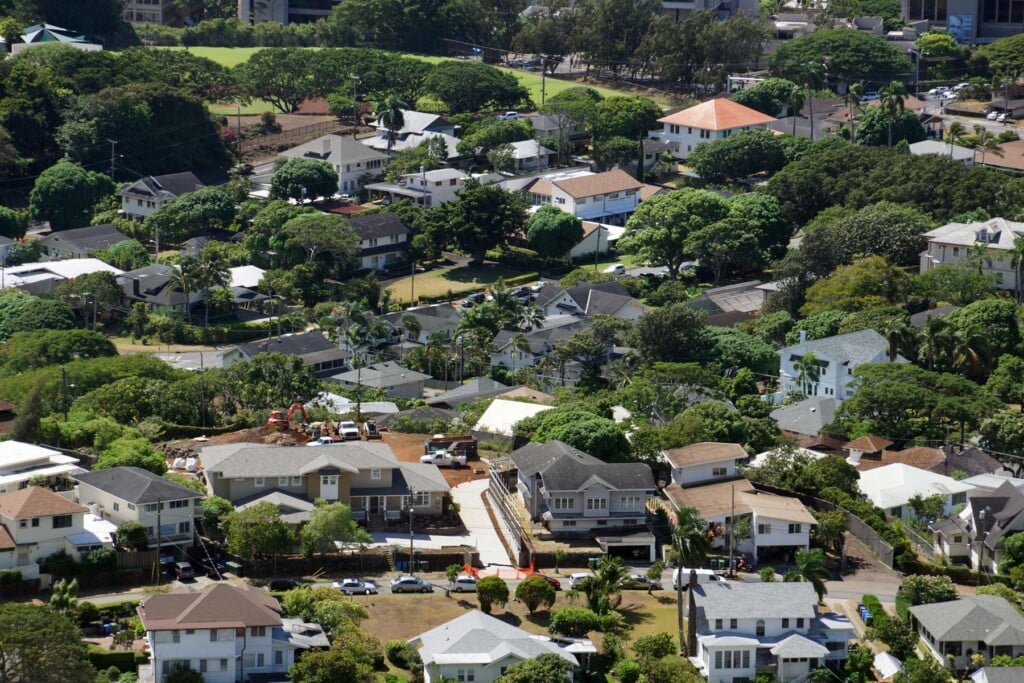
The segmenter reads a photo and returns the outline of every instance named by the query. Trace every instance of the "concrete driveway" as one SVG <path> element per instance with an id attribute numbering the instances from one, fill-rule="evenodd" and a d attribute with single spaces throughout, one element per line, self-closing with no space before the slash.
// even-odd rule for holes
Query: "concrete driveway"
<path id="1" fill-rule="evenodd" d="M 467 531 L 479 553 L 481 563 L 486 567 L 493 564 L 508 565 L 510 560 L 498 532 L 493 525 L 483 502 L 483 497 L 489 485 L 489 479 L 478 479 L 461 484 L 451 489 L 452 498 L 460 507 L 460 514 Z"/>

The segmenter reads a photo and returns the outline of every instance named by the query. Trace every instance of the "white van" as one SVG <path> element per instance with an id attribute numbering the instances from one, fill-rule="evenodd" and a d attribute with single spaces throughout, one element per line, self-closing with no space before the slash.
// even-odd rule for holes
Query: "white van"
<path id="1" fill-rule="evenodd" d="M 692 569 L 684 567 L 682 568 L 676 568 L 673 574 L 673 589 L 678 590 L 680 573 L 683 574 L 682 585 L 685 590 L 689 585 L 690 575 L 691 571 L 696 572 L 697 580 L 698 584 L 714 583 L 723 581 L 722 577 L 710 569 Z"/>

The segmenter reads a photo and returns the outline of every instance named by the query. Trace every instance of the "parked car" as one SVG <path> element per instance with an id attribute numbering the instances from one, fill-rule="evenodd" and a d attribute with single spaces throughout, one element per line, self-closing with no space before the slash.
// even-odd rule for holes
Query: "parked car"
<path id="1" fill-rule="evenodd" d="M 510 291 L 511 295 L 522 303 L 527 304 L 532 300 L 533 292 L 529 286 L 520 286 Z"/>
<path id="2" fill-rule="evenodd" d="M 322 436 L 318 438 L 305 444 L 309 447 L 314 447 L 318 446 L 331 445 L 335 443 L 334 439 L 329 436 Z"/>
<path id="3" fill-rule="evenodd" d="M 355 578 L 347 578 L 332 583 L 332 587 L 348 595 L 361 594 L 369 595 L 378 593 L 378 586 L 374 583 Z"/>
<path id="4" fill-rule="evenodd" d="M 1012 120 L 1008 113 L 1004 112 L 997 117 L 996 121 L 1000 123 L 1005 123 L 1008 121 Z"/>
<path id="5" fill-rule="evenodd" d="M 879 99 L 879 93 L 876 91 L 868 91 L 863 94 L 860 98 L 860 102 L 867 102 Z"/>
<path id="6" fill-rule="evenodd" d="M 951 90 L 944 93 L 941 97 L 941 99 L 948 101 L 956 100 L 959 94 L 955 91 Z"/>
<path id="7" fill-rule="evenodd" d="M 433 584 L 421 578 L 414 576 L 400 576 L 390 582 L 390 588 L 393 593 L 411 593 L 415 592 L 428 593 L 433 591 Z"/>
<path id="8" fill-rule="evenodd" d="M 485 293 L 479 292 L 468 295 L 461 301 L 461 305 L 465 308 L 469 308 L 482 303 L 486 300 Z"/>
<path id="9" fill-rule="evenodd" d="M 595 579 L 597 577 L 591 572 L 580 572 L 571 574 L 569 578 L 569 583 L 571 588 L 576 589 L 585 581 Z"/>
<path id="10" fill-rule="evenodd" d="M 466 465 L 467 459 L 466 454 L 456 455 L 451 455 L 446 451 L 438 451 L 421 456 L 420 461 L 421 464 L 432 464 L 441 467 L 447 467 L 455 469 Z"/>
<path id="11" fill-rule="evenodd" d="M 195 571 L 189 562 L 177 562 L 174 566 L 173 570 L 175 578 L 176 578 L 180 581 L 191 580 L 195 580 Z"/>
<path id="12" fill-rule="evenodd" d="M 536 576 L 543 579 L 556 590 L 561 590 L 561 583 L 558 579 L 539 573 L 535 573 L 531 576 Z"/>
<path id="13" fill-rule="evenodd" d="M 968 82 L 961 82 L 951 88 L 951 90 L 958 93 L 959 92 L 970 87 L 971 84 Z"/>
<path id="14" fill-rule="evenodd" d="M 359 429 L 354 421 L 341 421 L 338 426 L 338 433 L 341 438 L 346 441 L 351 440 L 359 440 L 360 436 Z"/>
<path id="15" fill-rule="evenodd" d="M 660 580 L 654 580 L 648 579 L 644 574 L 635 573 L 626 578 L 622 583 L 622 588 L 634 590 L 660 590 L 662 587 Z"/>
<path id="16" fill-rule="evenodd" d="M 932 97 L 938 97 L 949 90 L 949 87 L 940 86 L 930 89 L 927 94 Z"/>
<path id="17" fill-rule="evenodd" d="M 303 587 L 304 583 L 300 579 L 290 578 L 279 578 L 275 579 L 271 579 L 268 583 L 268 590 L 272 592 L 283 592 Z"/>
<path id="18" fill-rule="evenodd" d="M 455 593 L 470 592 L 477 592 L 477 581 L 474 577 L 466 575 L 459 575 L 451 585 Z"/>
<path id="19" fill-rule="evenodd" d="M 496 119 L 502 121 L 512 121 L 519 120 L 519 116 L 518 112 L 514 111 L 506 111 L 506 112 L 497 116 Z"/>
<path id="20" fill-rule="evenodd" d="M 1000 113 L 998 110 L 993 110 L 987 114 L 986 119 L 990 121 L 996 121 Z"/>
<path id="21" fill-rule="evenodd" d="M 624 275 L 626 272 L 626 267 L 622 264 L 613 264 L 604 269 L 604 273 L 608 274 L 619 275 Z"/>

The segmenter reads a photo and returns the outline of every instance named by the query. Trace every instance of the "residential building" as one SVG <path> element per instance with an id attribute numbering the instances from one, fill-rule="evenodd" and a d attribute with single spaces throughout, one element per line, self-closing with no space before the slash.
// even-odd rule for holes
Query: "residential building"
<path id="1" fill-rule="evenodd" d="M 1004 598 L 992 595 L 963 596 L 959 600 L 912 606 L 910 612 L 917 625 L 917 630 L 929 654 L 943 667 L 949 666 L 955 669 L 965 669 L 972 665 L 972 656 L 980 655 L 986 665 L 993 656 L 1006 655 L 1012 658 L 1024 655 L 1024 617 Z"/>
<path id="2" fill-rule="evenodd" d="M 457 127 L 451 123 L 443 116 L 439 114 L 402 109 L 402 126 L 393 132 L 397 142 L 409 135 L 422 135 L 428 133 L 454 135 Z M 386 143 L 393 133 L 379 118 L 370 125 L 376 130 L 376 137 Z"/>
<path id="3" fill-rule="evenodd" d="M 921 25 L 922 31 L 930 29 L 947 30 L 960 44 L 969 45 L 990 43 L 1000 38 L 1009 37 L 1021 32 L 1021 26 L 1024 22 L 1024 9 L 1014 4 L 998 2 L 994 0 L 952 0 L 948 3 L 937 0 L 901 0 L 901 17 L 913 25 Z"/>
<path id="4" fill-rule="evenodd" d="M 606 254 L 614 246 L 625 231 L 624 226 L 613 226 L 591 221 L 582 221 L 583 235 L 580 241 L 569 250 L 568 256 L 571 261 L 577 261 L 588 258 L 593 258 L 595 254 Z"/>
<path id="5" fill-rule="evenodd" d="M 983 667 L 970 674 L 971 683 L 1017 683 L 1020 673 L 1019 668 L 1015 667 L 1003 666 L 1005 667 Z"/>
<path id="6" fill-rule="evenodd" d="M 454 409 L 463 403 L 476 401 L 508 392 L 510 387 L 488 377 L 477 377 L 453 389 L 426 400 L 427 406 L 449 409 Z"/>
<path id="7" fill-rule="evenodd" d="M 702 442 L 683 447 L 661 451 L 660 458 L 671 466 L 671 482 L 681 487 L 694 486 L 709 483 L 742 478 L 739 466 L 749 457 L 743 447 L 736 443 Z"/>
<path id="8" fill-rule="evenodd" d="M 929 320 L 944 318 L 954 311 L 959 310 L 959 307 L 951 305 L 945 305 L 925 310 L 911 315 L 909 319 L 910 325 L 919 330 L 924 328 Z"/>
<path id="9" fill-rule="evenodd" d="M 848 453 L 847 462 L 854 465 L 859 464 L 861 460 L 866 458 L 880 462 L 883 451 L 890 446 L 893 445 L 891 441 L 875 435 L 869 434 L 842 445 L 842 449 Z"/>
<path id="10" fill-rule="evenodd" d="M 769 417 L 775 421 L 780 429 L 787 435 L 797 439 L 801 447 L 807 448 L 812 447 L 806 442 L 816 441 L 823 429 L 834 421 L 839 403 L 838 399 L 814 396 L 803 400 L 774 409 L 769 413 Z"/>
<path id="11" fill-rule="evenodd" d="M 689 306 L 706 312 L 708 316 L 706 324 L 730 327 L 751 318 L 763 305 L 767 298 L 767 292 L 762 288 L 763 282 L 756 280 L 706 289 L 697 297 L 687 302 Z"/>
<path id="12" fill-rule="evenodd" d="M 432 335 L 438 335 L 446 341 L 451 341 L 462 317 L 461 311 L 448 303 L 412 307 L 403 311 L 397 311 L 385 314 L 382 318 L 394 331 L 393 337 L 412 344 L 412 348 L 418 345 L 426 344 Z M 402 321 L 408 316 L 414 318 L 419 326 L 419 332 L 415 335 L 408 329 L 403 326 Z"/>
<path id="13" fill-rule="evenodd" d="M 53 261 L 64 259 L 78 259 L 90 257 L 95 252 L 104 250 L 117 243 L 129 239 L 109 223 L 81 228 L 51 232 L 40 240 L 42 249 L 42 254 L 46 260 Z"/>
<path id="14" fill-rule="evenodd" d="M 983 247 L 985 255 L 977 266 L 985 274 L 995 278 L 997 288 L 1013 291 L 1016 286 L 1015 269 L 1012 262 L 1012 253 L 1015 239 L 1024 236 L 1024 222 L 1016 222 L 997 217 L 984 222 L 950 223 L 923 234 L 927 242 L 927 248 L 920 256 L 920 272 L 924 273 L 937 265 L 958 265 L 975 258 L 975 248 Z"/>
<path id="15" fill-rule="evenodd" d="M 544 443 L 531 443 L 512 452 L 510 458 L 517 471 L 517 489 L 528 515 L 534 520 L 541 520 L 554 535 L 616 528 L 640 531 L 646 522 L 648 499 L 658 495 L 650 466 L 643 463 L 607 463 L 557 440 Z M 654 560 L 654 546 L 652 542 L 650 561 Z"/>
<path id="16" fill-rule="evenodd" d="M 696 146 L 702 143 L 725 138 L 735 133 L 750 130 L 764 130 L 777 118 L 765 114 L 725 98 L 716 98 L 676 112 L 657 120 L 664 125 L 662 130 L 650 132 L 650 137 L 672 145 L 672 155 L 678 159 L 686 159 Z"/>
<path id="17" fill-rule="evenodd" d="M 841 401 L 853 395 L 858 383 L 855 372 L 860 366 L 889 362 L 889 343 L 882 335 L 870 329 L 810 341 L 806 341 L 806 334 L 801 330 L 800 343 L 780 349 L 780 389 L 775 398 L 777 404 L 791 392 L 798 391 L 807 396 L 831 397 Z M 813 368 L 800 368 L 801 359 L 813 353 Z M 896 362 L 908 362 L 902 356 L 896 355 Z"/>
<path id="18" fill-rule="evenodd" d="M 900 463 L 896 463 L 865 471 L 860 473 L 858 485 L 862 494 L 893 518 L 906 519 L 914 518 L 915 514 L 909 503 L 916 496 L 927 498 L 931 496 L 941 496 L 943 500 L 943 514 L 949 514 L 955 506 L 966 503 L 966 493 L 974 488 L 950 477 Z"/>
<path id="19" fill-rule="evenodd" d="M 122 275 L 122 271 L 94 258 L 80 258 L 58 261 L 29 263 L 0 269 L 0 289 L 15 287 L 30 293 L 41 295 L 52 294 L 61 283 L 83 275 L 98 272 L 108 272 L 116 276 Z"/>
<path id="20" fill-rule="evenodd" d="M 177 268 L 171 265 L 155 263 L 144 267 L 123 273 L 116 277 L 122 288 L 122 294 L 126 307 L 130 307 L 135 302 L 146 303 L 151 310 L 169 309 L 182 312 L 194 306 L 202 300 L 204 295 L 203 291 L 189 292 L 187 299 L 183 290 L 175 285 Z"/>
<path id="21" fill-rule="evenodd" d="M 351 136 L 329 134 L 284 151 L 280 155 L 286 159 L 297 158 L 306 158 L 324 161 L 331 165 L 339 176 L 338 192 L 344 194 L 356 194 L 362 189 L 364 177 L 377 178 L 383 174 L 383 167 L 387 162 L 388 156 L 362 144 Z"/>
<path id="22" fill-rule="evenodd" d="M 512 665 L 550 653 L 556 655 L 573 665 L 567 680 L 573 680 L 572 672 L 578 669 L 580 663 L 574 653 L 595 653 L 597 649 L 586 639 L 555 639 L 530 633 L 477 610 L 473 610 L 412 638 L 408 641 L 418 649 L 424 666 L 423 677 L 424 683 L 440 683 L 444 681 L 473 681 L 477 683 L 490 683 L 498 678 Z"/>
<path id="23" fill-rule="evenodd" d="M 385 270 L 405 261 L 409 244 L 410 230 L 396 214 L 388 212 L 349 217 L 349 223 L 359 238 L 360 242 L 360 250 L 358 256 L 360 268 L 378 271 Z"/>
<path id="24" fill-rule="evenodd" d="M 264 591 L 247 585 L 237 586 L 226 583 L 219 583 L 205 590 L 180 590 L 164 594 L 153 594 L 143 599 L 137 609 L 151 654 L 151 663 L 140 671 L 140 683 L 158 683 L 177 666 L 184 666 L 200 673 L 206 683 L 233 683 L 239 680 L 251 680 L 276 674 L 275 680 L 283 679 L 304 644 L 282 627 L 281 608 L 277 600 Z"/>
<path id="25" fill-rule="evenodd" d="M 769 674 L 784 682 L 805 680 L 810 671 L 828 664 L 841 665 L 848 655 L 847 642 L 855 637 L 854 627 L 844 615 L 831 613 L 819 614 L 817 610 L 818 599 L 811 584 L 806 582 L 770 583 L 715 582 L 699 584 L 692 575 L 687 598 L 687 650 L 690 660 L 711 683 L 731 683 L 739 678 L 752 680 L 759 674 Z"/>
<path id="26" fill-rule="evenodd" d="M 177 6 L 174 0 L 125 0 L 122 17 L 125 22 L 132 23 L 144 23 L 160 25 L 166 25 L 175 22 L 178 18 Z"/>
<path id="27" fill-rule="evenodd" d="M 601 173 L 550 180 L 550 203 L 561 210 L 566 211 L 582 219 L 617 225 L 624 225 L 629 216 L 635 211 L 639 203 L 642 184 L 624 171 L 617 169 Z"/>
<path id="28" fill-rule="evenodd" d="M 185 194 L 201 189 L 205 186 L 193 172 L 187 171 L 159 176 L 147 176 L 125 186 L 118 190 L 117 194 L 121 197 L 122 213 L 128 218 L 141 221 L 165 204 Z"/>
<path id="29" fill-rule="evenodd" d="M 813 526 L 817 525 L 817 521 L 808 509 L 797 498 L 773 495 L 756 491 L 741 491 L 736 494 L 743 505 L 751 510 L 751 537 L 738 541 L 736 547 L 741 552 L 750 552 L 756 564 L 765 556 L 782 557 L 792 563 L 797 551 L 809 549 L 810 534 Z"/>
<path id="30" fill-rule="evenodd" d="M 493 352 L 490 357 L 491 366 L 502 366 L 513 370 L 533 366 L 551 352 L 559 342 L 590 326 L 590 321 L 567 315 L 546 317 L 540 328 L 525 333 L 509 330 L 498 331 L 492 341 Z M 521 333 L 526 342 L 526 348 L 519 348 L 513 343 Z"/>
<path id="31" fill-rule="evenodd" d="M 996 478 L 1003 482 L 994 488 L 978 488 L 968 493 L 967 502 L 963 510 L 935 523 L 937 549 L 948 557 L 963 561 L 984 571 L 995 573 L 1002 558 L 1000 543 L 1003 538 L 1024 531 L 1024 490 L 1016 479 Z"/>
<path id="32" fill-rule="evenodd" d="M 568 146 L 568 152 L 573 153 L 584 151 L 591 137 L 585 129 L 585 126 L 568 119 L 568 117 L 538 114 L 527 118 L 531 121 L 534 139 L 540 141 L 560 143 Z"/>
<path id="33" fill-rule="evenodd" d="M 118 526 L 126 522 L 137 522 L 145 528 L 150 547 L 159 546 L 183 558 L 187 548 L 191 548 L 196 533 L 195 518 L 201 515 L 201 501 L 203 494 L 176 484 L 163 477 L 137 467 L 116 467 L 76 474 L 75 500 L 96 515 Z"/>
<path id="34" fill-rule="evenodd" d="M 515 426 L 522 420 L 547 410 L 551 410 L 554 406 L 532 404 L 523 402 L 503 399 L 494 399 L 478 420 L 471 430 L 474 434 L 479 434 L 511 438 L 514 434 Z"/>
<path id="35" fill-rule="evenodd" d="M 326 377 L 348 367 L 349 352 L 338 348 L 319 331 L 313 331 L 296 334 L 282 335 L 270 339 L 243 343 L 223 352 L 223 367 L 228 367 L 237 361 L 248 360 L 262 353 L 281 353 L 298 357 L 307 365 L 311 366 L 318 377 Z"/>
<path id="36" fill-rule="evenodd" d="M 405 199 L 425 208 L 434 207 L 456 200 L 468 181 L 474 177 L 469 174 L 456 168 L 443 168 L 401 175 L 397 182 L 377 182 L 365 186 L 371 198 L 380 199 L 386 202 L 396 202 Z"/>
<path id="37" fill-rule="evenodd" d="M 354 388 L 365 387 L 379 389 L 391 398 L 420 399 L 423 395 L 424 382 L 430 379 L 430 375 L 406 368 L 394 361 L 386 361 L 368 365 L 330 376 L 329 380 L 340 385 L 344 388 Z"/>
<path id="38" fill-rule="evenodd" d="M 231 501 L 236 506 L 271 498 L 297 511 L 319 498 L 332 502 L 341 502 L 372 517 L 382 517 L 389 511 L 396 514 L 412 507 L 415 515 L 440 516 L 442 499 L 450 488 L 436 465 L 399 462 L 386 443 L 351 442 L 314 448 L 296 448 L 247 443 L 211 446 L 202 449 L 200 457 L 205 473 L 208 492 Z"/>
<path id="39" fill-rule="evenodd" d="M 552 158 L 556 153 L 543 146 L 536 139 L 509 143 L 513 165 L 513 171 L 517 174 L 524 174 L 539 171 L 550 167 Z"/>
<path id="40" fill-rule="evenodd" d="M 716 13 L 717 18 L 724 19 L 738 12 L 742 12 L 749 16 L 758 16 L 758 5 L 751 0 L 733 0 L 726 4 L 717 4 L 710 0 L 661 0 L 661 14 L 670 17 L 678 23 L 701 11 L 711 11 Z"/>
<path id="41" fill-rule="evenodd" d="M 623 320 L 635 321 L 648 312 L 649 308 L 641 302 L 630 295 L 618 281 L 603 283 L 588 283 L 569 289 L 566 294 L 575 302 L 577 310 L 585 316 L 606 315 Z"/>
<path id="42" fill-rule="evenodd" d="M 66 551 L 76 560 L 80 559 L 80 551 L 70 539 L 76 537 L 81 538 L 86 532 L 84 517 L 89 510 L 58 494 L 34 485 L 17 491 L 0 494 L 0 568 L 20 570 L 24 579 L 38 578 L 40 570 L 37 562 L 57 552 Z M 94 549 L 95 541 L 91 539 L 86 542 L 86 551 Z"/>
<path id="43" fill-rule="evenodd" d="M 974 149 L 961 146 L 934 139 L 927 139 L 908 145 L 910 154 L 917 156 L 926 155 L 934 155 L 948 158 L 968 166 L 974 165 L 976 153 Z"/>
<path id="44" fill-rule="evenodd" d="M 57 490 L 64 490 L 70 487 L 70 478 L 87 470 L 79 466 L 79 459 L 48 448 L 13 440 L 0 441 L 0 494 L 11 492 L 26 488 L 30 481 L 37 482 L 45 480 L 47 487 Z"/>

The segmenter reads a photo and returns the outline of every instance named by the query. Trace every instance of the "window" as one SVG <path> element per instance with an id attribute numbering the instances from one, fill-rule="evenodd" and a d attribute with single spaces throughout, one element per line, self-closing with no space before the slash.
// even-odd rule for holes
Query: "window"
<path id="1" fill-rule="evenodd" d="M 210 642 L 217 642 L 218 640 L 218 633 L 217 629 L 210 629 Z"/>
<path id="2" fill-rule="evenodd" d="M 299 486 L 303 483 L 302 482 L 301 476 L 292 476 L 291 479 L 291 486 Z"/>
<path id="3" fill-rule="evenodd" d="M 803 628 L 804 626 L 804 618 L 797 618 L 796 623 L 796 627 L 799 628 Z"/>
<path id="4" fill-rule="evenodd" d="M 170 501 L 169 505 L 170 509 L 177 509 L 188 508 L 190 505 L 190 500 L 173 500 L 175 501 Z"/>
<path id="5" fill-rule="evenodd" d="M 321 487 L 332 487 L 337 486 L 338 480 L 337 476 L 331 475 L 326 475 L 321 477 Z"/>
<path id="6" fill-rule="evenodd" d="M 178 523 L 178 534 L 187 534 L 191 533 L 191 529 L 190 522 L 186 521 Z"/>
<path id="7" fill-rule="evenodd" d="M 261 488 L 265 486 L 265 481 L 264 477 L 255 477 L 254 480 L 254 486 L 258 488 Z"/>
<path id="8" fill-rule="evenodd" d="M 413 506 L 418 507 L 429 507 L 431 504 L 431 496 L 430 492 L 414 492 L 413 499 Z"/>
<path id="9" fill-rule="evenodd" d="M 729 626 L 730 630 L 736 630 L 738 627 L 738 620 L 734 618 L 733 618 L 729 620 L 731 621 Z"/>
<path id="10" fill-rule="evenodd" d="M 789 626 L 789 618 L 783 618 L 782 621 L 782 628 L 788 628 Z"/>
<path id="11" fill-rule="evenodd" d="M 114 502 L 113 505 L 113 510 L 115 511 L 119 511 L 120 507 L 118 502 Z"/>
<path id="12" fill-rule="evenodd" d="M 23 519 L 19 521 L 19 528 L 27 528 L 28 520 Z"/>
<path id="13" fill-rule="evenodd" d="M 756 637 L 763 637 L 765 634 L 765 620 L 757 620 L 756 624 L 755 633 Z"/>
<path id="14" fill-rule="evenodd" d="M 250 628 L 250 637 L 266 637 L 266 626 L 255 626 Z"/>
<path id="15" fill-rule="evenodd" d="M 962 541 L 962 535 L 957 535 L 953 537 L 953 542 L 956 543 L 961 543 Z"/>
<path id="16" fill-rule="evenodd" d="M 376 238 L 371 238 L 367 241 L 369 242 L 368 246 L 371 247 L 376 247 L 378 244 L 378 239 Z"/>
<path id="17" fill-rule="evenodd" d="M 154 503 L 150 504 L 146 504 L 144 508 L 145 512 L 155 512 L 159 509 L 160 505 L 159 503 Z"/>
<path id="18" fill-rule="evenodd" d="M 564 198 L 562 197 L 556 197 L 555 200 L 556 203 L 562 205 L 566 203 Z"/>
<path id="19" fill-rule="evenodd" d="M 372 468 L 371 471 L 371 480 L 380 480 L 382 477 L 380 468 Z"/>
<path id="20" fill-rule="evenodd" d="M 600 526 L 607 526 L 608 522 L 608 520 L 604 519 L 597 521 L 597 525 Z"/>
<path id="21" fill-rule="evenodd" d="M 278 478 L 278 485 L 279 487 L 288 486 L 289 484 L 289 477 L 287 476 L 283 476 Z"/>
<path id="22" fill-rule="evenodd" d="M 561 498 L 556 498 L 552 499 L 553 507 L 556 510 L 570 510 L 575 508 L 575 499 L 571 498 L 563 497 Z"/>
<path id="23" fill-rule="evenodd" d="M 55 529 L 68 528 L 72 526 L 72 515 L 60 515 L 52 517 L 52 528 Z"/>
<path id="24" fill-rule="evenodd" d="M 586 510 L 607 510 L 607 498 L 586 498 Z"/>
<path id="25" fill-rule="evenodd" d="M 461 683 L 463 682 L 467 683 L 475 681 L 475 669 L 471 668 L 460 668 L 456 670 L 456 680 Z"/>
<path id="26" fill-rule="evenodd" d="M 620 499 L 620 508 L 625 510 L 638 509 L 642 507 L 641 496 L 622 496 Z"/>
<path id="27" fill-rule="evenodd" d="M 186 635 L 194 635 L 195 631 L 194 629 L 186 629 L 185 631 Z"/>
<path id="28" fill-rule="evenodd" d="M 171 633 L 172 638 L 171 638 L 173 643 L 180 643 L 180 637 L 181 635 L 179 630 L 173 630 Z"/>
<path id="29" fill-rule="evenodd" d="M 723 620 L 721 619 L 716 619 L 715 622 L 715 629 L 720 631 L 723 627 Z"/>
<path id="30" fill-rule="evenodd" d="M 255 653 L 253 654 L 245 654 L 243 658 L 243 664 L 246 669 L 260 669 L 265 667 L 265 658 L 264 653 Z"/>
<path id="31" fill-rule="evenodd" d="M 758 524 L 757 533 L 761 535 L 771 534 L 772 532 L 771 524 Z"/>
<path id="32" fill-rule="evenodd" d="M 715 651 L 715 668 L 719 669 L 746 668 L 750 668 L 750 653 L 748 650 L 742 651 L 735 651 L 728 650 L 724 651 Z"/>
<path id="33" fill-rule="evenodd" d="M 567 520 L 562 522 L 562 526 L 565 527 L 575 527 L 577 523 L 576 524 L 576 520 Z"/>
<path id="34" fill-rule="evenodd" d="M 715 467 L 712 471 L 713 476 L 718 477 L 727 476 L 728 472 L 728 468 L 724 467 Z"/>
<path id="35" fill-rule="evenodd" d="M 802 525 L 798 523 L 792 523 L 788 525 L 788 532 L 791 534 L 798 534 L 802 533 Z"/>
<path id="36" fill-rule="evenodd" d="M 281 650 L 275 650 L 274 655 L 275 665 L 279 666 L 284 664 L 284 652 Z"/>
<path id="37" fill-rule="evenodd" d="M 136 506 L 134 504 L 130 503 L 128 503 L 127 506 L 129 511 L 134 511 L 136 510 Z"/>

